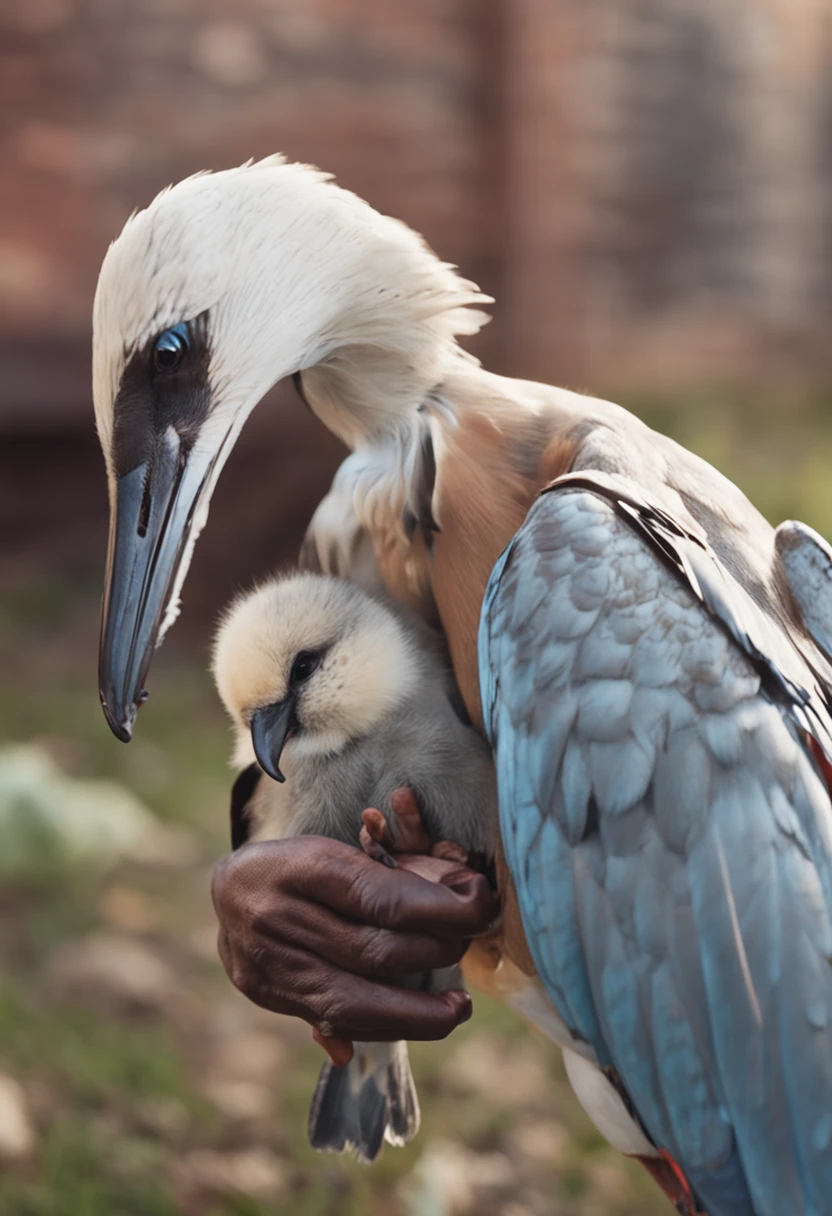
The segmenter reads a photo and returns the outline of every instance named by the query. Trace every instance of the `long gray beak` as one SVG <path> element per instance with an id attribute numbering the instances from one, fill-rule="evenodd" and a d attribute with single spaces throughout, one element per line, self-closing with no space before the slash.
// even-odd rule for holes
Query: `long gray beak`
<path id="1" fill-rule="evenodd" d="M 193 527 L 195 514 L 219 455 L 184 451 L 178 433 L 170 426 L 156 445 L 150 459 L 119 478 L 111 518 L 99 653 L 99 691 L 103 711 L 115 736 L 125 743 L 130 740 L 138 708 L 146 698 L 144 683 Z"/>
<path id="2" fill-rule="evenodd" d="M 291 732 L 296 726 L 296 697 L 290 693 L 284 700 L 256 711 L 251 720 L 250 726 L 252 741 L 256 757 L 260 766 L 270 777 L 279 782 L 284 782 L 285 778 L 279 767 L 282 751 Z"/>

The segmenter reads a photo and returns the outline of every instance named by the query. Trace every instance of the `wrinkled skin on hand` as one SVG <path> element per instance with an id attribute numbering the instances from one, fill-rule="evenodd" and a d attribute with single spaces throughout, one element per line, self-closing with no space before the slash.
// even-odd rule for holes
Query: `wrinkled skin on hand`
<path id="1" fill-rule="evenodd" d="M 449 841 L 430 847 L 411 791 L 401 790 L 392 795 L 398 828 L 392 840 L 379 811 L 365 811 L 362 843 L 374 856 L 329 838 L 310 836 L 246 845 L 216 864 L 212 892 L 219 923 L 219 954 L 234 985 L 253 1002 L 275 1012 L 301 1017 L 312 1025 L 314 1036 L 338 1065 L 349 1061 L 353 1041 L 434 1040 L 444 1038 L 471 1014 L 471 997 L 464 991 L 430 993 L 396 987 L 393 978 L 454 965 L 462 957 L 471 938 L 487 931 L 498 910 L 486 877 L 464 866 L 465 854 Z"/>

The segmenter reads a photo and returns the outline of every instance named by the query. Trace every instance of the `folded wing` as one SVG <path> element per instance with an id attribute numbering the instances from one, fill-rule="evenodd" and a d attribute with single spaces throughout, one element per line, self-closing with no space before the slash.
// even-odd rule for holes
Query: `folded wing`
<path id="1" fill-rule="evenodd" d="M 689 533 L 619 478 L 564 477 L 538 499 L 492 575 L 483 605 L 479 661 L 484 717 L 497 762 L 502 836 L 533 958 L 550 995 L 573 1032 L 593 1045 L 600 1063 L 616 1072 L 652 1140 L 677 1160 L 712 1216 L 832 1212 L 832 813 L 820 766 L 831 745 L 827 687 L 807 652 L 764 614 L 717 560 L 703 537 Z"/>

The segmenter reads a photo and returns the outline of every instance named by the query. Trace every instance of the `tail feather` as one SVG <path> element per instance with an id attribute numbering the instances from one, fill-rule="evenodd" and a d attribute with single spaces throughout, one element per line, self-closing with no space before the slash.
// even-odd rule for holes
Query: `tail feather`
<path id="1" fill-rule="evenodd" d="M 387 1125 L 385 1131 L 385 1138 L 391 1145 L 400 1147 L 412 1140 L 418 1132 L 420 1124 L 420 1111 L 417 1093 L 410 1067 L 406 1041 L 392 1044 L 389 1063 L 386 1070 L 387 1084 Z"/>
<path id="2" fill-rule="evenodd" d="M 409 1064 L 406 1042 L 357 1045 L 355 1055 L 348 1065 L 338 1068 L 328 1061 L 323 1066 L 311 1104 L 308 1127 L 309 1141 L 315 1149 L 337 1152 L 349 1152 L 362 1162 L 371 1163 L 379 1155 L 384 1139 L 394 1145 L 404 1145 L 417 1134 L 420 1121 L 418 1100 Z"/>

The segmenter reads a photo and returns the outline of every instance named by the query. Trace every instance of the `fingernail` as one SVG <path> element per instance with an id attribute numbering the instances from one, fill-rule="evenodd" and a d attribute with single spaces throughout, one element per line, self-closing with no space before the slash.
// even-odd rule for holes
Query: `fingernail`
<path id="1" fill-rule="evenodd" d="M 470 877 L 461 877 L 444 883 L 449 889 L 462 898 L 471 898 L 474 892 L 477 880 Z"/>
<path id="2" fill-rule="evenodd" d="M 460 1002 L 460 1007 L 457 1016 L 457 1025 L 465 1023 L 472 1017 L 473 1007 L 471 998 L 468 993 L 463 993 L 459 995 L 463 998 Z"/>

